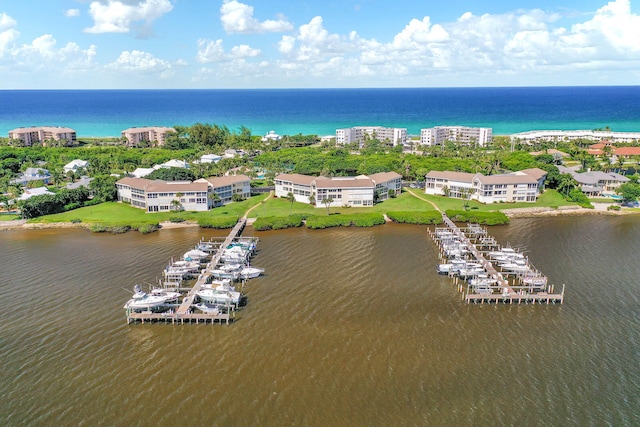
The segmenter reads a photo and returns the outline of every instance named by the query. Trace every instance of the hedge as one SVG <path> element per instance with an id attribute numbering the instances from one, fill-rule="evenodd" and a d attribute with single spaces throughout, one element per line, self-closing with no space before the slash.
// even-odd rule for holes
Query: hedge
<path id="1" fill-rule="evenodd" d="M 303 217 L 300 215 L 292 215 L 285 217 L 261 217 L 257 218 L 253 225 L 254 229 L 258 231 L 274 230 L 281 229 L 300 227 L 303 223 Z"/>
<path id="2" fill-rule="evenodd" d="M 233 228 L 237 224 L 238 220 L 238 216 L 232 216 L 228 217 L 205 218 L 201 218 L 198 220 L 198 224 L 201 228 L 205 228 L 224 229 Z"/>
<path id="3" fill-rule="evenodd" d="M 486 225 L 499 225 L 508 224 L 510 220 L 503 212 L 489 212 L 469 211 L 451 210 L 447 210 L 446 213 L 451 220 L 455 222 L 465 222 L 476 223 Z"/>
<path id="4" fill-rule="evenodd" d="M 379 213 L 366 213 L 364 214 L 339 215 L 319 216 L 309 216 L 306 221 L 307 228 L 312 229 L 321 229 L 342 226 L 347 227 L 351 226 L 362 227 L 369 227 L 384 224 L 385 222 L 383 215 Z"/>
<path id="5" fill-rule="evenodd" d="M 434 211 L 419 212 L 411 211 L 399 211 L 397 212 L 387 212 L 387 216 L 393 221 L 397 223 L 401 223 L 418 224 L 424 225 L 433 224 L 442 224 L 442 217 L 441 213 Z"/>

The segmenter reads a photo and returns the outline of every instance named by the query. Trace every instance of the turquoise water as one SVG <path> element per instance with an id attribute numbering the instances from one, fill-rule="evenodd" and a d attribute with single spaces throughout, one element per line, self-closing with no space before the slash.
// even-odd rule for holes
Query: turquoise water
<path id="1" fill-rule="evenodd" d="M 543 129 L 571 130 L 609 127 L 616 131 L 640 131 L 640 86 L 626 87 L 471 88 L 331 89 L 216 90 L 103 90 L 0 91 L 0 136 L 17 127 L 48 125 L 67 126 L 76 130 L 79 136 L 118 136 L 123 129 L 134 126 L 160 125 L 164 126 L 189 125 L 199 122 L 225 125 L 234 130 L 246 125 L 256 136 L 274 130 L 280 134 L 335 134 L 335 129 L 363 125 L 376 125 L 407 128 L 410 134 L 419 134 L 421 128 L 443 125 L 457 125 L 491 127 L 496 135 Z"/>

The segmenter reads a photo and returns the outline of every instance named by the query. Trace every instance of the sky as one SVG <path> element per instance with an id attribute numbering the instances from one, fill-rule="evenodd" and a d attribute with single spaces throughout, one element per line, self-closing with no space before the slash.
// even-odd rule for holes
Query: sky
<path id="1" fill-rule="evenodd" d="M 384 87 L 446 87 L 638 85 L 640 81 L 640 0 L 340 0 L 0 0 L 0 89 L 136 89 L 303 88 Z"/>

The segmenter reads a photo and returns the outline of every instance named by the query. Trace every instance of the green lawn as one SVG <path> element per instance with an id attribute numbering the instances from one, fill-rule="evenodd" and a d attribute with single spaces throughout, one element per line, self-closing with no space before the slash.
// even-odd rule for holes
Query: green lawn
<path id="1" fill-rule="evenodd" d="M 555 208 L 562 206 L 576 205 L 575 203 L 566 201 L 556 190 L 546 190 L 535 203 L 520 202 L 518 203 L 507 203 L 483 204 L 472 200 L 468 202 L 470 208 L 475 208 L 480 211 L 498 211 L 517 208 L 550 207 Z M 452 209 L 457 210 L 463 209 L 463 200 L 441 196 L 426 195 L 418 190 L 409 190 L 416 192 L 419 196 L 431 201 L 437 205 L 440 209 L 444 211 Z"/>
<path id="2" fill-rule="evenodd" d="M 267 197 L 266 193 L 240 202 L 236 202 L 204 212 L 178 212 L 146 213 L 143 209 L 134 208 L 129 205 L 115 202 L 108 202 L 93 206 L 85 207 L 63 213 L 45 216 L 29 220 L 28 222 L 39 223 L 70 222 L 75 219 L 79 219 L 82 223 L 93 224 L 101 224 L 117 226 L 145 224 L 154 224 L 178 217 L 186 221 L 196 221 L 202 218 L 211 218 L 221 216 L 242 216 L 248 209 Z"/>
<path id="3" fill-rule="evenodd" d="M 10 221 L 22 219 L 20 215 L 10 214 L 3 214 L 1 215 L 0 216 L 0 221 Z"/>
<path id="4" fill-rule="evenodd" d="M 435 210 L 430 204 L 414 197 L 407 193 L 402 193 L 398 197 L 389 199 L 379 203 L 372 207 L 353 208 L 331 207 L 330 214 L 339 213 L 344 214 L 367 213 L 377 212 L 384 213 L 391 211 L 416 211 Z M 295 202 L 291 205 L 286 199 L 273 197 L 266 202 L 252 211 L 248 216 L 253 218 L 260 217 L 272 217 L 287 216 L 291 214 L 322 215 L 326 215 L 327 211 L 325 206 L 321 204 L 317 207 L 305 203 Z"/>

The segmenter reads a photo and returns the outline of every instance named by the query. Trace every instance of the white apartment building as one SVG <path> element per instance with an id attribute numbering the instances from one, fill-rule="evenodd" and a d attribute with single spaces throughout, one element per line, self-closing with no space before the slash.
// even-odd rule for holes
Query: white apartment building
<path id="1" fill-rule="evenodd" d="M 527 143 L 543 141 L 558 141 L 583 139 L 587 140 L 598 141 L 607 140 L 616 143 L 623 142 L 627 143 L 640 141 L 640 132 L 621 132 L 605 131 L 583 130 L 571 130 L 567 131 L 557 130 L 539 130 L 517 133 L 511 135 L 511 140 Z"/>
<path id="2" fill-rule="evenodd" d="M 365 138 L 376 139 L 383 142 L 387 141 L 395 146 L 406 144 L 407 132 L 406 128 L 389 128 L 378 126 L 360 126 L 336 130 L 336 143 L 344 145 L 345 144 L 357 143 L 360 145 L 364 144 Z"/>
<path id="3" fill-rule="evenodd" d="M 437 127 L 421 129 L 421 135 L 420 144 L 429 146 L 442 144 L 446 141 L 448 141 L 475 146 L 487 146 L 492 140 L 492 128 L 481 128 L 458 126 L 435 126 Z"/>
<path id="4" fill-rule="evenodd" d="M 473 173 L 442 171 L 431 171 L 426 176 L 425 193 L 433 195 L 444 195 L 448 193 L 448 197 L 461 198 L 468 198 L 486 204 L 501 202 L 535 202 L 544 184 L 546 172 L 537 168 L 533 168 L 512 173 L 486 176 L 478 173 Z"/>
<path id="5" fill-rule="evenodd" d="M 76 131 L 70 128 L 64 127 L 41 126 L 37 127 L 23 127 L 8 131 L 9 140 L 21 140 L 25 146 L 31 146 L 34 144 L 42 144 L 49 140 L 67 141 L 65 145 L 76 145 Z"/>
<path id="6" fill-rule="evenodd" d="M 185 181 L 177 181 L 171 182 L 141 178 L 126 177 L 116 182 L 119 201 L 129 203 L 135 207 L 144 209 L 148 212 L 164 212 L 178 209 L 189 211 L 206 211 L 213 207 L 226 204 L 231 202 L 234 194 L 238 194 L 244 198 L 250 197 L 250 178 L 243 175 L 219 177 L 198 180 L 193 182 Z M 212 194 L 218 194 L 219 201 L 215 199 Z"/>
<path id="7" fill-rule="evenodd" d="M 170 127 L 134 127 L 126 129 L 121 132 L 122 139 L 125 141 L 125 145 L 129 147 L 135 147 L 141 142 L 145 141 L 150 143 L 157 142 L 157 145 L 162 146 L 165 142 L 165 137 L 168 132 L 175 132 L 175 129 Z"/>
<path id="8" fill-rule="evenodd" d="M 325 207 L 321 200 L 328 199 L 333 199 L 330 205 L 338 207 L 345 206 L 363 207 L 372 206 L 376 200 L 386 200 L 389 196 L 389 191 L 399 195 L 401 188 L 401 175 L 394 172 L 377 173 L 370 176 L 362 175 L 355 177 L 316 177 L 298 174 L 281 174 L 275 177 L 275 197 L 285 197 L 292 192 L 296 201 L 303 203 L 310 203 L 312 194 L 316 207 Z"/>

